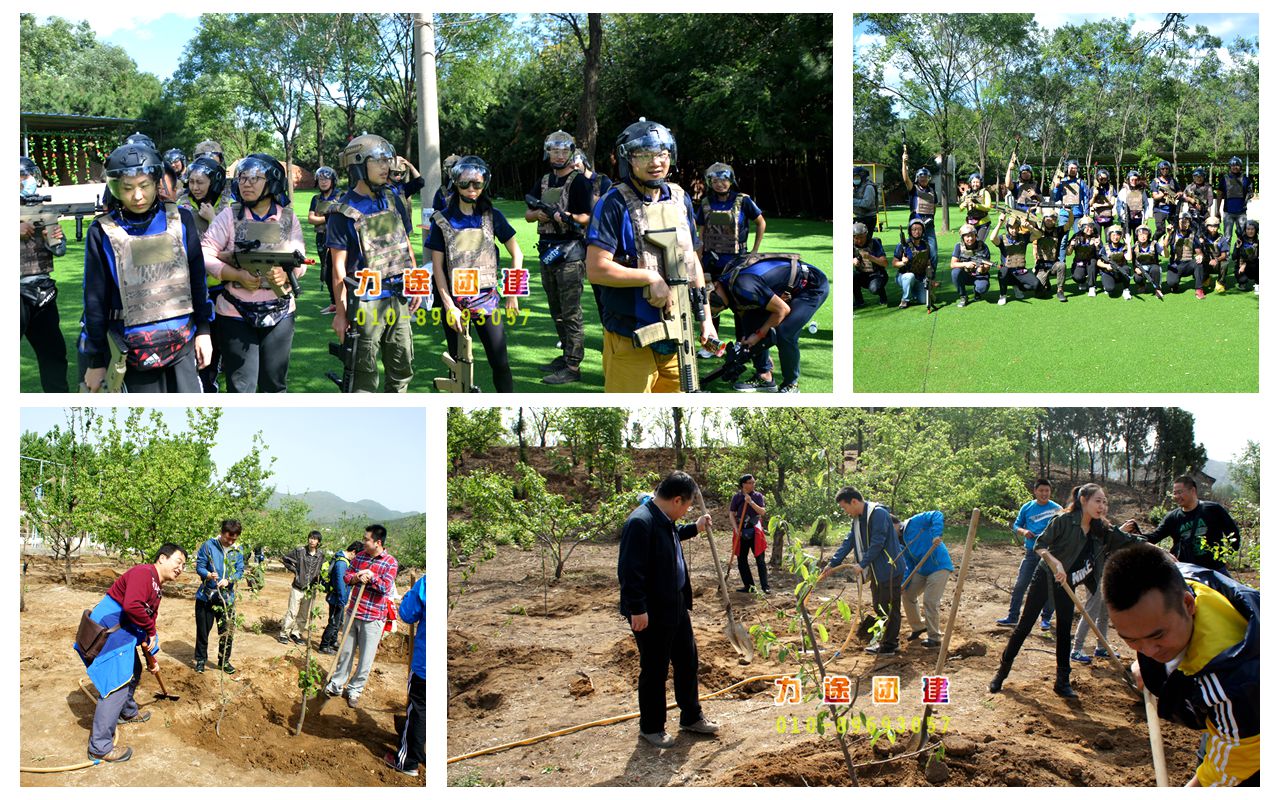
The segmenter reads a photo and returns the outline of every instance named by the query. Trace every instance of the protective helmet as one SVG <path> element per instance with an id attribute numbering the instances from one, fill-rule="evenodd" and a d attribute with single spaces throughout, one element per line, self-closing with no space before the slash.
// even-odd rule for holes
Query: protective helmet
<path id="1" fill-rule="evenodd" d="M 976 227 L 971 224 L 966 223 L 960 227 L 959 232 L 961 237 L 971 234 L 976 234 L 977 230 Z"/>
<path id="2" fill-rule="evenodd" d="M 1167 169 L 1172 170 L 1172 164 L 1167 160 L 1161 160 L 1157 166 L 1157 173 L 1161 170 Z"/>
<path id="3" fill-rule="evenodd" d="M 865 167 L 859 166 L 854 168 L 852 173 L 855 178 L 861 178 L 865 179 L 870 177 L 869 171 Z"/>
<path id="4" fill-rule="evenodd" d="M 383 137 L 366 133 L 352 139 L 339 153 L 339 167 L 347 170 L 348 178 L 352 184 L 362 181 L 369 183 L 366 165 L 370 160 L 393 160 L 396 156 L 394 147 Z M 382 186 L 374 187 L 370 185 L 373 189 L 380 190 Z"/>
<path id="5" fill-rule="evenodd" d="M 466 156 L 461 158 L 450 168 L 450 176 L 451 184 L 455 185 L 467 176 L 478 175 L 483 184 L 482 192 L 489 188 L 491 174 L 487 163 L 481 158 L 477 156 Z"/>
<path id="6" fill-rule="evenodd" d="M 864 223 L 858 222 L 853 224 L 853 236 L 856 237 L 869 235 L 869 229 Z"/>
<path id="7" fill-rule="evenodd" d="M 207 174 L 210 183 L 207 201 L 211 202 L 220 197 L 225 188 L 226 178 L 225 168 L 215 159 L 205 156 L 200 156 L 193 161 L 188 172 L 187 178 L 188 190 L 191 176 L 197 174 Z"/>
<path id="8" fill-rule="evenodd" d="M 25 176 L 33 178 L 38 186 L 42 181 L 42 174 L 39 168 L 32 159 L 24 156 L 20 156 L 20 176 Z"/>
<path id="9" fill-rule="evenodd" d="M 1107 232 L 1108 236 L 1114 233 L 1119 233 L 1123 235 L 1124 231 L 1123 227 L 1117 224 L 1114 224 L 1107 228 Z"/>
<path id="10" fill-rule="evenodd" d="M 1239 166 L 1243 167 L 1243 161 L 1237 156 L 1232 156 L 1228 161 L 1228 166 L 1230 167 Z"/>
<path id="11" fill-rule="evenodd" d="M 1110 179 L 1110 175 L 1109 171 L 1105 168 L 1098 168 L 1095 174 L 1097 179 L 1105 178 Z"/>
<path id="12" fill-rule="evenodd" d="M 1127 173 L 1126 180 L 1130 180 L 1134 178 L 1140 178 L 1141 176 L 1138 170 L 1132 169 Z"/>
<path id="13" fill-rule="evenodd" d="M 1031 166 L 1028 164 L 1022 164 L 1018 170 L 1019 178 L 1024 171 L 1034 177 L 1034 173 Z"/>
<path id="14" fill-rule="evenodd" d="M 1073 158 L 1069 159 L 1065 162 L 1065 167 L 1070 168 L 1068 167 L 1075 166 L 1078 170 L 1079 164 L 1077 159 Z"/>
<path id="15" fill-rule="evenodd" d="M 1057 209 L 1051 208 L 1042 209 L 1042 226 L 1048 228 L 1056 226 L 1059 220 L 1059 215 Z"/>
<path id="16" fill-rule="evenodd" d="M 637 122 L 630 125 L 621 132 L 615 142 L 615 149 L 621 181 L 626 181 L 632 178 L 630 160 L 632 154 L 648 150 L 667 150 L 670 154 L 670 166 L 673 170 L 677 164 L 677 142 L 667 126 L 641 118 Z M 657 188 L 661 186 L 662 181 L 642 181 L 647 188 Z"/>
<path id="17" fill-rule="evenodd" d="M 460 160 L 461 156 L 457 154 L 451 154 L 442 160 L 442 177 L 445 190 L 452 186 L 450 174 L 452 167 Z"/>
<path id="18" fill-rule="evenodd" d="M 553 168 L 558 169 L 569 163 L 569 159 L 575 146 L 575 138 L 564 130 L 556 130 L 547 136 L 544 142 L 544 159 L 548 161 Z M 557 163 L 551 159 L 550 153 L 552 149 L 565 150 L 568 154 L 563 161 Z"/>
<path id="19" fill-rule="evenodd" d="M 163 153 L 163 160 L 166 165 L 172 167 L 175 161 L 181 161 L 185 166 L 187 159 L 184 153 L 179 148 L 171 148 Z"/>
<path id="20" fill-rule="evenodd" d="M 980 185 L 982 182 L 982 176 L 978 173 L 974 172 L 968 177 L 967 181 L 971 184 L 975 181 L 978 181 Z"/>
<path id="21" fill-rule="evenodd" d="M 127 137 L 122 144 L 135 144 L 144 145 L 154 150 L 158 150 L 152 138 L 140 132 L 136 132 Z"/>
<path id="22" fill-rule="evenodd" d="M 716 162 L 709 166 L 704 173 L 704 179 L 709 186 L 713 180 L 718 179 L 729 181 L 731 187 L 736 185 L 736 177 L 732 167 L 730 165 L 720 162 Z"/>
<path id="23" fill-rule="evenodd" d="M 926 167 L 920 167 L 916 172 L 914 177 L 917 181 L 921 176 L 931 179 L 932 177 L 932 172 Z"/>
<path id="24" fill-rule="evenodd" d="M 1211 226 L 1215 227 L 1220 226 L 1221 220 L 1216 216 L 1210 216 L 1205 219 L 1204 223 L 1207 228 Z"/>
<path id="25" fill-rule="evenodd" d="M 260 175 L 265 179 L 264 196 L 272 196 L 280 206 L 285 206 L 289 204 L 284 167 L 272 156 L 262 153 L 255 153 L 247 156 L 239 162 L 236 173 L 237 183 L 241 177 Z"/>
<path id="26" fill-rule="evenodd" d="M 124 144 L 112 151 L 105 162 L 105 178 L 110 197 L 104 197 L 104 203 L 117 204 L 121 196 L 120 183 L 122 178 L 146 175 L 158 184 L 163 174 L 164 168 L 161 158 L 154 148 L 139 144 Z"/>
<path id="27" fill-rule="evenodd" d="M 193 160 L 202 156 L 212 157 L 219 162 L 225 164 L 225 159 L 222 146 L 219 142 L 211 140 L 206 140 L 196 145 L 193 154 Z"/>
<path id="28" fill-rule="evenodd" d="M 1135 229 L 1135 237 L 1139 234 L 1144 232 L 1148 234 L 1147 238 L 1149 241 L 1152 237 L 1152 230 L 1145 225 L 1141 225 Z"/>
<path id="29" fill-rule="evenodd" d="M 917 218 L 913 218 L 910 222 L 908 226 L 908 232 L 910 233 L 913 227 L 919 226 L 921 230 L 921 235 L 922 237 L 925 229 L 925 224 L 922 219 Z"/>
<path id="30" fill-rule="evenodd" d="M 1023 230 L 1027 228 L 1026 220 L 1024 216 L 1017 215 L 1009 218 L 1008 222 L 1006 224 L 1006 228 L 1010 230 Z"/>
<path id="31" fill-rule="evenodd" d="M 1207 178 L 1207 171 L 1202 167 L 1198 167 L 1193 170 L 1192 174 L 1193 178 L 1197 176 L 1204 178 Z"/>
<path id="32" fill-rule="evenodd" d="M 1079 222 L 1080 229 L 1087 225 L 1092 227 L 1097 228 L 1097 224 L 1093 217 L 1088 215 L 1084 215 Z"/>
<path id="33" fill-rule="evenodd" d="M 338 177 L 336 170 L 329 166 L 321 166 L 316 170 L 315 175 L 318 186 L 318 181 L 322 176 L 330 180 L 332 188 L 337 186 Z"/>
<path id="34" fill-rule="evenodd" d="M 1179 221 L 1184 219 L 1189 221 L 1188 222 L 1192 221 L 1193 219 L 1192 215 L 1189 210 L 1184 209 L 1179 215 Z"/>

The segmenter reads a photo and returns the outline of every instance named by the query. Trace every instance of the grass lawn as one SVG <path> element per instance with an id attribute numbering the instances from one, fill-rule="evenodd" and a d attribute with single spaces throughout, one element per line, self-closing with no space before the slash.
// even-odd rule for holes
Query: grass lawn
<path id="1" fill-rule="evenodd" d="M 1100 293 L 1091 299 L 1067 275 L 1067 304 L 1048 297 L 1017 301 L 1010 292 L 1008 305 L 997 307 L 998 286 L 994 274 L 986 302 L 974 302 L 962 309 L 954 304 L 958 294 L 950 279 L 949 257 L 960 235 L 938 231 L 938 311 L 930 315 L 918 304 L 900 312 L 896 306 L 901 297 L 890 266 L 889 307 L 882 307 L 864 290 L 867 305 L 855 314 L 853 329 L 854 389 L 860 392 L 1258 392 L 1259 357 L 1258 295 L 1236 291 L 1232 282 L 1227 293 L 1196 301 L 1189 276 L 1181 280 L 1186 290 L 1159 301 L 1145 288 L 1129 302 Z M 889 257 L 899 241 L 898 226 L 908 222 L 906 208 L 891 209 L 888 229 L 879 235 Z M 953 208 L 950 219 L 957 229 L 963 221 L 963 212 Z"/>
<path id="2" fill-rule="evenodd" d="M 526 268 L 531 271 L 530 296 L 521 300 L 521 308 L 531 311 L 523 325 L 519 319 L 506 337 L 517 392 L 603 391 L 601 353 L 602 331 L 589 286 L 584 289 L 584 317 L 586 324 L 586 349 L 581 382 L 558 387 L 542 384 L 538 366 L 557 356 L 555 331 L 538 273 L 535 226 L 523 221 L 524 203 L 499 200 L 496 205 L 516 229 Z M 302 293 L 298 301 L 298 316 L 289 376 L 289 391 L 336 392 L 336 387 L 325 376 L 326 371 L 342 372 L 337 360 L 328 354 L 327 344 L 334 339 L 329 318 L 318 313 L 329 302 L 315 266 L 301 279 Z M 832 277 L 832 226 L 830 222 L 771 218 L 763 246 L 769 252 L 796 252 Z M 55 260 L 54 276 L 59 286 L 58 302 L 62 328 L 68 343 L 72 387 L 75 383 L 75 344 L 82 308 L 83 243 L 74 240 L 74 220 L 63 220 L 68 242 L 67 255 Z M 802 336 L 802 390 L 807 393 L 832 391 L 832 306 L 830 299 L 813 317 L 819 332 Z M 440 357 L 445 350 L 443 332 L 431 324 L 415 328 L 415 374 L 411 391 L 431 391 L 433 377 L 448 375 Z M 21 385 L 23 392 L 40 391 L 34 351 L 22 340 Z M 477 383 L 486 391 L 492 391 L 491 373 L 478 340 L 474 344 Z M 298 191 L 294 199 L 299 210 L 308 208 L 313 191 Z M 719 366 L 719 359 L 701 361 L 703 375 Z M 731 391 L 731 385 L 717 380 L 707 391 Z M 304 220 L 304 235 L 312 257 L 313 235 Z M 732 316 L 725 316 L 722 338 L 731 334 Z M 419 222 L 419 211 L 415 203 L 415 225 Z M 421 240 L 417 238 L 418 254 L 421 258 Z"/>

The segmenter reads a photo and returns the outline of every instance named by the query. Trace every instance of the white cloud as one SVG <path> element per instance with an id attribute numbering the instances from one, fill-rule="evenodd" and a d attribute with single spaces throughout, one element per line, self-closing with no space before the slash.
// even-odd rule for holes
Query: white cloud
<path id="1" fill-rule="evenodd" d="M 119 32 L 130 31 L 148 26 L 163 17 L 170 15 L 185 19 L 193 19 L 200 16 L 200 12 L 183 10 L 177 11 L 162 9 L 143 9 L 131 12 L 123 11 L 114 6 L 86 6 L 78 13 L 67 11 L 57 14 L 72 20 L 85 20 L 94 31 L 99 39 L 106 39 Z M 137 31 L 141 38 L 145 38 L 145 32 Z"/>

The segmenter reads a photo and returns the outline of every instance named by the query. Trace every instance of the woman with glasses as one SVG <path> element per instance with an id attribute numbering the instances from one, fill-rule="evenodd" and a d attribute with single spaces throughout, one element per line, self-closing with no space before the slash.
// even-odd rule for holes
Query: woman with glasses
<path id="1" fill-rule="evenodd" d="M 286 392 L 289 360 L 295 328 L 296 304 L 285 269 L 277 266 L 258 274 L 237 266 L 236 250 L 251 242 L 258 251 L 286 253 L 306 252 L 300 223 L 290 205 L 283 166 L 273 156 L 253 153 L 240 161 L 236 173 L 239 200 L 215 218 L 202 240 L 208 274 L 225 282 L 225 291 L 219 296 L 215 310 L 219 318 L 218 331 L 228 392 Z M 299 265 L 294 272 L 295 279 L 305 274 L 305 266 Z"/>
<path id="2" fill-rule="evenodd" d="M 508 358 L 505 329 L 518 310 L 518 297 L 513 294 L 505 296 L 499 291 L 499 255 L 496 243 L 501 241 L 510 255 L 512 270 L 522 269 L 522 254 L 516 239 L 516 232 L 487 196 L 490 173 L 486 163 L 477 156 L 465 156 L 455 163 L 450 174 L 452 188 L 446 210 L 432 213 L 426 245 L 431 255 L 437 293 L 444 310 L 444 329 L 450 354 L 457 359 L 459 335 L 472 327 L 479 336 L 492 371 L 495 391 L 514 392 L 513 380 Z M 455 293 L 455 272 L 459 269 L 476 270 L 475 292 Z"/>

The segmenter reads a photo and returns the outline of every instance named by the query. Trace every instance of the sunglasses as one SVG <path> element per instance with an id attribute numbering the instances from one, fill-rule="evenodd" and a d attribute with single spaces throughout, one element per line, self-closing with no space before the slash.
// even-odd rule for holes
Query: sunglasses
<path id="1" fill-rule="evenodd" d="M 483 189 L 485 185 L 483 181 L 469 181 L 465 182 L 459 182 L 455 183 L 455 186 L 460 189 Z"/>

